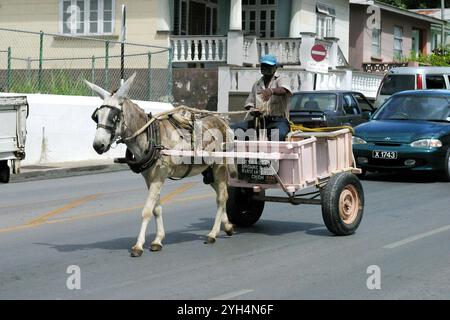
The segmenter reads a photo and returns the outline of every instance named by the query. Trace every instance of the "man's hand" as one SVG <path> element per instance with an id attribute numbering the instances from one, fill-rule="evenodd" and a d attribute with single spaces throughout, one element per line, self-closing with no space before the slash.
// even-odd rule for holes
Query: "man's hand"
<path id="1" fill-rule="evenodd" d="M 269 88 L 266 89 L 261 91 L 257 94 L 261 94 L 263 101 L 266 102 L 270 99 L 273 94 L 273 90 Z"/>

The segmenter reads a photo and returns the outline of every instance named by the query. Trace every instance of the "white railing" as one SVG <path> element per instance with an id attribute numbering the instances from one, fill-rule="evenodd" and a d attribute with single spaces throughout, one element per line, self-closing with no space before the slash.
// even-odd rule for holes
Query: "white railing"
<path id="1" fill-rule="evenodd" d="M 291 65 L 300 65 L 300 53 L 301 39 L 289 38 L 284 39 L 277 39 L 257 40 L 257 46 L 258 58 L 268 54 L 275 55 L 278 59 L 280 64 Z"/>
<path id="2" fill-rule="evenodd" d="M 194 62 L 227 62 L 227 36 L 221 36 L 210 37 L 206 36 L 171 36 L 170 39 L 171 45 L 173 52 L 173 62 L 191 63 Z"/>
<path id="3" fill-rule="evenodd" d="M 366 97 L 375 99 L 377 94 L 378 89 L 383 78 L 383 74 L 378 74 L 363 72 L 353 72 L 352 81 L 352 90 L 357 91 L 363 93 Z"/>

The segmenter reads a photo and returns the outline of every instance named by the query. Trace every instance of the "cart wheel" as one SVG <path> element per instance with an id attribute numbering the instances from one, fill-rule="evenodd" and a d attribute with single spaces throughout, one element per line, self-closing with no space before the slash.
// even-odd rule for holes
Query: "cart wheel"
<path id="1" fill-rule="evenodd" d="M 345 172 L 347 173 L 340 173 L 331 177 L 331 178 L 322 192 L 321 196 L 322 200 L 322 214 L 324 222 L 328 230 L 334 234 L 340 236 L 350 235 L 354 233 L 360 224 L 363 215 L 364 201 L 364 195 L 362 186 L 358 178 L 353 174 Z"/>
<path id="2" fill-rule="evenodd" d="M 0 183 L 8 183 L 10 179 L 10 169 L 8 165 L 7 166 L 7 161 L 1 161 L 0 164 Z"/>
<path id="3" fill-rule="evenodd" d="M 243 227 L 249 227 L 256 223 L 260 218 L 262 214 L 264 207 L 265 202 L 252 199 L 254 191 L 250 188 L 230 187 L 228 189 L 227 214 L 230 222 L 238 226 Z M 261 195 L 264 195 L 264 191 L 261 191 Z"/>

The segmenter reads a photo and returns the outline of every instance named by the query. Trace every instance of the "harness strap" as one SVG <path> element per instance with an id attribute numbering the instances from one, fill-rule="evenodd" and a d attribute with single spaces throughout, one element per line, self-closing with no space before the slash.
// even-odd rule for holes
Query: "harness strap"
<path id="1" fill-rule="evenodd" d="M 148 128 L 147 132 L 149 144 L 148 148 L 144 156 L 140 161 L 136 161 L 131 151 L 127 147 L 125 160 L 128 165 L 133 172 L 137 173 L 141 173 L 151 167 L 157 160 L 160 156 L 160 152 L 163 148 L 160 143 L 159 121 L 154 121 Z"/>

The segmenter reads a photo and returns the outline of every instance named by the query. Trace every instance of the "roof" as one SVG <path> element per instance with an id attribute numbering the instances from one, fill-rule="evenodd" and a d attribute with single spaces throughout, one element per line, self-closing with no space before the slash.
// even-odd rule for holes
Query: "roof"
<path id="1" fill-rule="evenodd" d="M 450 97 L 450 90 L 440 89 L 441 90 L 433 89 L 431 90 L 412 90 L 402 91 L 395 94 L 393 95 L 397 96 L 401 96 L 405 95 L 412 96 L 426 95 L 433 96 L 445 96 Z"/>
<path id="2" fill-rule="evenodd" d="M 426 15 L 418 13 L 391 5 L 374 0 L 350 0 L 350 4 L 359 5 L 373 5 L 378 7 L 383 10 L 407 16 L 432 23 L 441 25 L 447 22 L 441 19 Z"/>
<path id="3" fill-rule="evenodd" d="M 317 94 L 330 93 L 334 94 L 343 93 L 361 93 L 350 90 L 315 90 L 313 91 L 298 91 L 294 92 L 294 96 L 296 94 Z"/>
<path id="4" fill-rule="evenodd" d="M 412 9 L 408 10 L 419 14 L 420 14 L 429 16 L 440 19 L 441 17 L 441 9 L 439 8 L 432 8 L 428 9 Z M 450 21 L 450 9 L 444 9 L 444 19 L 448 21 L 449 19 Z"/>
<path id="5" fill-rule="evenodd" d="M 450 74 L 450 67 L 435 67 L 421 66 L 419 67 L 399 67 L 393 68 L 387 72 L 389 73 L 387 74 L 415 74 L 419 72 L 421 73 L 436 74 Z"/>

